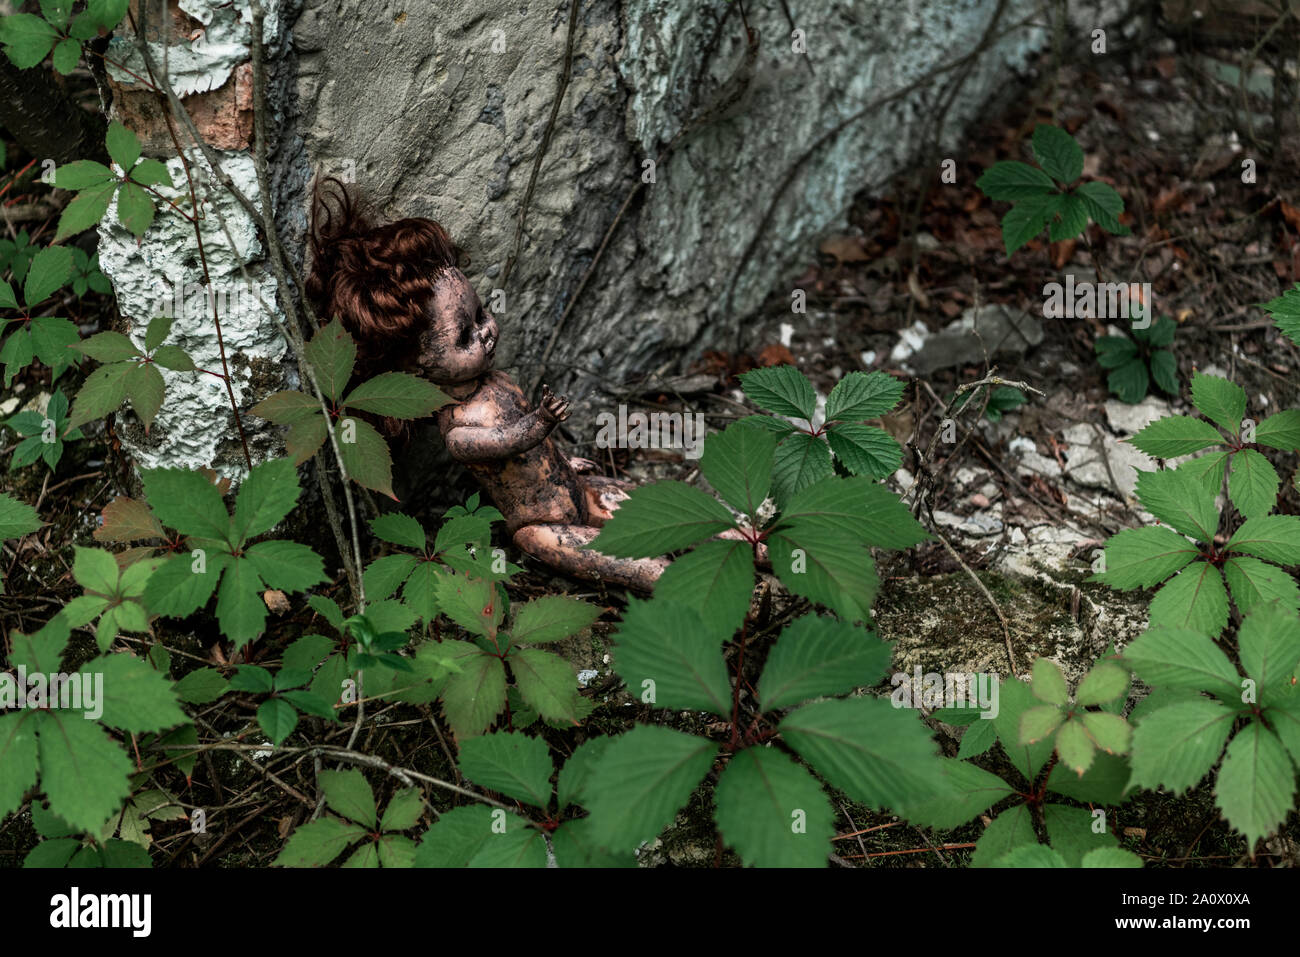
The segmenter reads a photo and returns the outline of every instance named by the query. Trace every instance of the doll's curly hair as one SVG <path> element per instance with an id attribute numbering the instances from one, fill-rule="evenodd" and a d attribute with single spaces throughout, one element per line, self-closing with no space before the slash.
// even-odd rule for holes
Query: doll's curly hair
<path id="1" fill-rule="evenodd" d="M 305 291 L 322 322 L 338 317 L 358 345 L 357 373 L 365 377 L 400 364 L 416 352 L 417 337 L 427 324 L 425 310 L 439 273 L 457 266 L 462 253 L 439 224 L 427 218 L 406 218 L 379 226 L 354 193 L 335 177 L 324 177 L 313 188 L 309 246 L 313 260 Z"/>

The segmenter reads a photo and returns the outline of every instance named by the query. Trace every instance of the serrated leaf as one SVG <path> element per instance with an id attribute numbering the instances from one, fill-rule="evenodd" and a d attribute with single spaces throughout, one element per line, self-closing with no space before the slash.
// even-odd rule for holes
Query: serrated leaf
<path id="1" fill-rule="evenodd" d="M 1074 194 L 1082 198 L 1087 206 L 1090 217 L 1103 229 L 1115 235 L 1129 235 L 1131 231 L 1128 227 L 1121 224 L 1118 217 L 1124 211 L 1124 201 L 1115 189 L 1105 183 L 1098 181 L 1091 181 L 1080 185 L 1074 190 Z"/>
<path id="2" fill-rule="evenodd" d="M 1196 562 L 1185 568 L 1161 588 L 1153 598 L 1149 607 L 1149 617 L 1152 626 L 1167 626 L 1185 628 L 1217 636 L 1228 623 L 1229 605 L 1227 591 L 1221 574 L 1217 568 L 1207 562 Z"/>
<path id="3" fill-rule="evenodd" d="M 322 558 L 308 546 L 292 541 L 274 540 L 259 543 L 249 548 L 245 553 L 246 560 L 250 561 L 263 582 L 270 587 L 290 591 L 303 591 L 316 584 L 326 581 Z"/>
<path id="4" fill-rule="evenodd" d="M 229 516 L 218 488 L 206 477 L 200 473 L 181 469 L 141 469 L 141 476 L 146 499 L 159 521 L 187 535 L 202 538 L 226 540 L 229 533 Z"/>
<path id="5" fill-rule="evenodd" d="M 130 170 L 129 178 L 143 186 L 153 186 L 161 183 L 170 187 L 174 185 L 169 171 L 165 163 L 157 159 L 144 158 Z M 149 345 L 150 350 L 155 347 Z"/>
<path id="6" fill-rule="evenodd" d="M 256 716 L 259 725 L 273 745 L 277 747 L 284 742 L 297 726 L 299 719 L 298 713 L 290 703 L 282 698 L 272 697 L 263 702 L 258 708 Z"/>
<path id="7" fill-rule="evenodd" d="M 344 407 L 399 419 L 412 419 L 426 416 L 450 402 L 450 398 L 430 382 L 410 374 L 398 372 L 385 372 L 358 385 L 341 403 Z"/>
<path id="8" fill-rule="evenodd" d="M 38 529 L 42 523 L 35 509 L 5 493 L 0 493 L 0 540 L 20 537 Z"/>
<path id="9" fill-rule="evenodd" d="M 935 796 L 909 806 L 906 815 L 907 820 L 918 825 L 943 829 L 952 829 L 968 822 L 977 815 L 1014 793 L 1014 789 L 997 776 L 970 763 L 948 758 L 939 758 L 942 775 L 940 786 Z M 992 721 L 976 720 L 975 726 L 992 726 Z"/>
<path id="10" fill-rule="evenodd" d="M 600 616 L 602 609 L 590 603 L 565 596 L 553 595 L 534 599 L 513 607 L 510 632 L 513 639 L 518 642 L 537 644 L 561 640 L 574 635 L 588 627 Z"/>
<path id="11" fill-rule="evenodd" d="M 206 603 L 216 588 L 221 574 L 231 559 L 225 552 L 207 552 L 200 567 L 195 554 L 177 556 L 169 559 L 150 575 L 144 591 L 144 603 L 151 612 L 172 617 L 186 617 Z M 196 571 L 199 566 L 203 571 Z"/>
<path id="12" fill-rule="evenodd" d="M 242 484 L 236 497 L 233 528 L 235 541 L 242 542 L 268 531 L 285 518 L 295 505 L 300 491 L 296 467 L 287 459 L 276 459 L 256 465 Z"/>
<path id="13" fill-rule="evenodd" d="M 442 613 L 463 628 L 473 633 L 489 637 L 495 635 L 503 616 L 502 603 L 493 582 L 457 574 L 442 576 L 437 587 L 437 600 Z"/>
<path id="14" fill-rule="evenodd" d="M 1111 662 L 1104 661 L 1096 663 L 1081 681 L 1076 692 L 1076 703 L 1081 706 L 1099 706 L 1112 701 L 1126 693 L 1129 685 L 1129 674 L 1127 670 Z"/>
<path id="15" fill-rule="evenodd" d="M 1300 588 L 1293 577 L 1280 569 L 1255 558 L 1233 553 L 1224 564 L 1223 571 L 1234 603 L 1243 614 L 1248 614 L 1257 604 L 1275 602 L 1292 611 L 1300 609 Z"/>
<path id="16" fill-rule="evenodd" d="M 1257 682 L 1260 700 L 1265 704 L 1273 703 L 1278 699 L 1286 700 L 1289 696 L 1292 678 L 1300 661 L 1300 622 L 1293 611 L 1274 605 L 1263 605 L 1245 618 L 1237 635 L 1242 667 L 1246 673 Z"/>
<path id="17" fill-rule="evenodd" d="M 1296 784 L 1295 768 L 1277 736 L 1257 721 L 1252 721 L 1236 735 L 1228 746 L 1215 786 L 1216 803 L 1232 827 L 1246 836 L 1248 848 L 1252 854 L 1258 841 L 1274 832 L 1282 823 L 1293 807 Z"/>
<path id="18" fill-rule="evenodd" d="M 1062 202 L 1055 216 L 1049 223 L 1049 241 L 1056 242 L 1077 237 L 1084 231 L 1088 222 L 1088 204 L 1083 198 L 1072 194 L 1065 194 L 1062 198 Z"/>
<path id="19" fill-rule="evenodd" d="M 516 732 L 497 732 L 465 740 L 461 743 L 458 763 L 462 774 L 480 786 L 500 793 L 545 811 L 550 801 L 552 789 L 549 780 L 553 770 L 548 747 L 544 741 Z"/>
<path id="20" fill-rule="evenodd" d="M 1063 206 L 1064 198 L 1059 194 L 1044 194 L 1020 199 L 1004 216 L 1001 223 L 1004 246 L 1008 258 L 1017 250 L 1041 233 L 1049 221 Z"/>
<path id="21" fill-rule="evenodd" d="M 36 731 L 43 717 L 40 711 L 24 711 L 0 712 L 0 767 L 4 767 L 4 774 L 0 775 L 0 817 L 6 818 L 20 807 L 26 791 L 37 783 L 38 753 Z"/>
<path id="22" fill-rule="evenodd" d="M 251 407 L 250 413 L 278 424 L 293 424 L 309 418 L 314 415 L 319 416 L 321 411 L 319 402 L 313 397 L 298 391 L 285 390 L 275 393 Z"/>
<path id="23" fill-rule="evenodd" d="M 997 815 L 977 840 L 970 864 L 972 868 L 996 866 L 1006 855 L 1019 848 L 1037 846 L 1037 840 L 1027 804 L 1016 804 Z"/>
<path id="24" fill-rule="evenodd" d="M 494 808 L 478 805 L 454 808 L 442 814 L 426 833 L 417 850 L 414 863 L 416 867 L 455 867 L 480 866 L 494 863 L 504 866 L 546 866 L 545 845 L 537 842 L 538 833 L 521 816 L 506 812 L 503 820 Z"/>
<path id="25" fill-rule="evenodd" d="M 1056 185 L 1046 173 L 1026 163 L 1015 161 L 998 161 L 982 174 L 975 184 L 993 201 L 1014 201 L 1041 196 L 1055 189 Z"/>
<path id="26" fill-rule="evenodd" d="M 118 193 L 117 206 L 118 217 L 123 226 L 139 240 L 153 223 L 156 211 L 150 196 L 143 188 L 131 181 L 122 185 Z"/>
<path id="27" fill-rule="evenodd" d="M 735 540 L 714 540 L 701 543 L 688 553 L 674 560 L 655 583 L 654 593 L 656 597 L 694 610 L 699 614 L 707 634 L 723 639 L 732 636 L 739 629 L 749 609 L 754 586 L 754 567 L 752 546 L 747 542 Z"/>
<path id="28" fill-rule="evenodd" d="M 417 558 L 401 552 L 376 559 L 367 566 L 363 575 L 363 583 L 367 597 L 371 600 L 381 600 L 391 597 L 410 576 L 417 564 Z"/>
<path id="29" fill-rule="evenodd" d="M 1048 658 L 1041 656 L 1034 660 L 1032 668 L 1032 682 L 1031 689 L 1034 696 L 1039 700 L 1058 707 L 1063 707 L 1068 704 L 1069 698 L 1068 687 L 1059 666 Z"/>
<path id="30" fill-rule="evenodd" d="M 1009 678 L 1001 681 L 998 695 L 999 709 L 996 717 L 992 719 L 1002 746 L 1015 768 L 1028 780 L 1033 780 L 1053 752 L 1052 741 L 1045 740 L 1033 745 L 1020 744 L 1020 723 L 1022 715 L 1039 704 L 1028 685 L 1014 678 Z"/>
<path id="31" fill-rule="evenodd" d="M 1300 516 L 1267 515 L 1246 520 L 1231 537 L 1225 548 L 1229 551 L 1247 553 L 1281 565 L 1291 565 L 1300 564 Z"/>
<path id="32" fill-rule="evenodd" d="M 88 591 L 107 596 L 114 596 L 118 590 L 119 569 L 111 553 L 103 550 L 74 546 L 73 578 Z"/>
<path id="33" fill-rule="evenodd" d="M 97 225 L 104 218 L 113 197 L 117 193 L 118 183 L 114 180 L 100 185 L 89 187 L 78 193 L 61 212 L 55 238 L 56 242 L 78 234 Z"/>
<path id="34" fill-rule="evenodd" d="M 1100 581 L 1120 590 L 1151 587 L 1163 581 L 1198 556 L 1199 550 L 1185 538 L 1170 529 L 1160 526 L 1124 530 L 1111 537 L 1105 546 L 1104 555 L 1106 571 L 1093 576 L 1092 580 Z"/>
<path id="35" fill-rule="evenodd" d="M 142 356 L 140 352 L 128 337 L 117 332 L 107 331 L 98 333 L 78 343 L 74 348 L 100 363 L 116 362 Z"/>
<path id="36" fill-rule="evenodd" d="M 835 477 L 811 487 L 792 499 L 782 513 L 776 528 L 797 528 L 806 533 L 848 533 L 866 544 L 884 548 L 902 549 L 926 540 L 929 536 L 894 493 L 870 479 L 861 476 L 845 478 Z"/>
<path id="37" fill-rule="evenodd" d="M 596 763 L 594 772 L 586 787 L 586 805 L 591 813 L 593 837 L 597 843 L 615 850 L 636 848 L 640 843 L 653 839 L 686 803 L 711 766 L 719 747 L 709 740 L 659 726 L 641 725 L 615 739 Z"/>
<path id="38" fill-rule="evenodd" d="M 114 412 L 125 401 L 127 378 L 134 366 L 129 363 L 116 363 L 96 368 L 83 384 L 76 396 L 67 427 L 75 428 Z"/>
<path id="39" fill-rule="evenodd" d="M 801 491 L 833 475 L 833 467 L 828 443 L 804 432 L 796 432 L 780 443 L 775 453 L 772 471 L 773 487 L 777 501 L 784 504 Z"/>
<path id="40" fill-rule="evenodd" d="M 819 781 L 781 752 L 753 746 L 733 756 L 720 776 L 714 793 L 715 819 L 724 841 L 736 851 L 747 865 L 762 867 L 825 867 L 830 850 L 830 840 L 834 832 L 834 814 Z"/>
<path id="41" fill-rule="evenodd" d="M 48 298 L 65 284 L 71 276 L 73 261 L 70 249 L 63 246 L 49 246 L 40 250 L 32 259 L 24 283 L 24 300 L 29 310 Z"/>
<path id="42" fill-rule="evenodd" d="M 317 779 L 328 806 L 343 817 L 373 830 L 377 825 L 377 814 L 373 793 L 362 772 L 354 768 L 343 770 L 318 772 Z"/>
<path id="43" fill-rule="evenodd" d="M 576 724 L 580 717 L 576 707 L 578 700 L 575 671 L 567 660 L 549 652 L 534 648 L 519 648 L 510 655 L 511 668 L 520 694 L 524 701 L 547 721 L 554 723 Z"/>
<path id="44" fill-rule="evenodd" d="M 585 787 L 590 780 L 597 762 L 609 745 L 616 739 L 611 736 L 602 736 L 589 739 L 577 747 L 565 762 L 558 775 L 556 789 L 559 809 L 563 810 L 570 805 L 585 803 L 584 798 Z"/>
<path id="45" fill-rule="evenodd" d="M 878 417 L 892 410 L 899 402 L 905 388 L 904 382 L 884 372 L 877 371 L 871 373 L 851 372 L 844 376 L 830 392 L 826 405 L 826 422 L 859 422 Z"/>
<path id="46" fill-rule="evenodd" d="M 724 506 L 703 492 L 681 482 L 665 481 L 634 488 L 588 547 L 609 556 L 635 558 L 657 556 L 687 547 L 734 527 L 734 521 Z"/>
<path id="47" fill-rule="evenodd" d="M 1224 438 L 1209 422 L 1184 416 L 1170 416 L 1158 419 L 1141 430 L 1131 439 L 1131 443 L 1140 450 L 1155 458 L 1175 458 L 1191 454 L 1214 445 L 1224 444 Z"/>
<path id="48" fill-rule="evenodd" d="M 163 403 L 165 392 L 165 384 L 161 374 L 153 363 L 139 363 L 131 366 L 125 378 L 125 390 L 134 411 L 143 423 L 147 434 Z"/>
<path id="49" fill-rule="evenodd" d="M 358 825 L 328 816 L 298 826 L 274 862 L 272 866 L 293 867 L 321 867 L 332 861 L 353 843 L 366 837 L 366 831 Z"/>
<path id="50" fill-rule="evenodd" d="M 816 697 L 845 693 L 859 687 L 870 687 L 882 678 L 891 661 L 892 645 L 882 642 L 872 633 L 848 623 L 809 614 L 797 619 L 783 629 L 769 653 L 757 689 L 757 695 L 765 712 L 792 706 Z"/>
<path id="51" fill-rule="evenodd" d="M 1290 409 L 1275 414 L 1265 419 L 1256 426 L 1255 441 L 1259 444 L 1284 451 L 1300 450 L 1300 410 Z"/>
<path id="52" fill-rule="evenodd" d="M 355 342 L 336 318 L 326 326 L 318 330 L 310 342 L 305 345 L 306 357 L 314 372 L 321 390 L 331 400 L 337 402 L 351 377 L 355 363 L 357 352 Z"/>
<path id="53" fill-rule="evenodd" d="M 1199 411 L 1232 435 L 1239 434 L 1246 409 L 1246 395 L 1241 387 L 1221 377 L 1204 374 L 1198 371 L 1193 374 L 1191 388 L 1193 402 Z"/>
<path id="54" fill-rule="evenodd" d="M 1122 401 L 1129 404 L 1137 404 L 1147 394 L 1149 383 L 1149 375 L 1146 363 L 1139 357 L 1135 357 L 1117 366 L 1107 378 L 1108 389 Z"/>
<path id="55" fill-rule="evenodd" d="M 504 667 L 500 659 L 486 655 L 470 644 L 471 653 L 463 653 L 456 659 L 461 671 L 452 673 L 448 679 L 442 695 L 443 711 L 455 734 L 461 738 L 481 734 L 506 705 L 506 677 Z"/>
<path id="56" fill-rule="evenodd" d="M 380 820 L 380 830 L 387 832 L 408 830 L 417 824 L 424 810 L 424 802 L 419 788 L 412 787 L 399 790 L 390 799 Z"/>
<path id="57" fill-rule="evenodd" d="M 1093 812 L 1086 808 L 1067 807 L 1059 804 L 1046 804 L 1043 808 L 1044 824 L 1050 844 L 1055 851 L 1060 854 L 1069 867 L 1079 867 L 1084 855 L 1098 850 L 1115 849 L 1118 843 L 1117 838 L 1107 829 L 1103 828 L 1100 832 L 1095 829 Z"/>
<path id="58" fill-rule="evenodd" d="M 1066 719 L 1066 713 L 1060 708 L 1053 705 L 1040 705 L 1026 709 L 1020 716 L 1018 744 L 1027 746 L 1036 744 L 1050 738 Z"/>
<path id="59" fill-rule="evenodd" d="M 851 473 L 876 479 L 885 478 L 893 474 L 902 465 L 902 448 L 895 439 L 882 429 L 862 424 L 843 424 L 830 427 L 826 434 L 829 445 L 836 456 Z"/>
<path id="60" fill-rule="evenodd" d="M 666 601 L 645 602 L 632 599 L 625 611 L 622 624 L 615 635 L 614 666 L 633 694 L 656 707 L 678 710 L 701 710 L 725 717 L 731 712 L 731 688 L 719 644 L 705 633 L 699 615 L 691 610 Z"/>
<path id="61" fill-rule="evenodd" d="M 1032 146 L 1035 157 L 1045 172 L 1063 184 L 1068 184 L 1081 177 L 1084 161 L 1082 150 L 1072 136 L 1062 128 L 1046 124 L 1037 124 L 1032 137 Z"/>
<path id="62" fill-rule="evenodd" d="M 805 705 L 785 716 L 778 729 L 786 742 L 831 784 L 855 800 L 874 808 L 889 807 L 906 816 L 909 804 L 925 800 L 942 788 L 942 767 L 937 760 L 935 744 L 914 711 L 893 708 L 887 701 L 871 698 L 856 698 L 844 700 L 826 700 Z"/>
<path id="63" fill-rule="evenodd" d="M 193 361 L 187 353 L 179 347 L 171 345 L 163 345 L 156 349 L 152 357 L 155 364 L 160 367 L 173 371 L 184 372 L 195 371 L 196 367 Z"/>
<path id="64" fill-rule="evenodd" d="M 1180 390 L 1179 386 L 1177 360 L 1171 351 L 1163 349 L 1157 349 L 1152 352 L 1150 359 L 1150 374 L 1157 387 L 1169 395 L 1177 396 Z"/>
<path id="65" fill-rule="evenodd" d="M 1198 541 L 1208 543 L 1212 541 L 1218 529 L 1220 518 L 1213 495 L 1197 478 L 1181 469 L 1167 470 L 1156 472 L 1137 471 L 1137 495 L 1143 506 L 1159 520 L 1168 524 L 1177 531 Z"/>
<path id="66" fill-rule="evenodd" d="M 810 533 L 804 526 L 796 525 L 774 533 L 768 538 L 769 553 L 775 572 L 782 583 L 794 593 L 830 609 L 847 621 L 871 621 L 870 611 L 879 583 L 874 562 L 867 547 L 844 530 L 834 534 L 821 529 Z"/>
<path id="67" fill-rule="evenodd" d="M 97 722 L 86 720 L 80 713 L 53 710 L 43 713 L 38 729 L 41 788 L 49 799 L 51 811 L 80 831 L 96 833 L 122 805 L 130 790 L 128 776 L 134 768 L 125 751 Z"/>
<path id="68" fill-rule="evenodd" d="M 114 120 L 108 127 L 106 138 L 106 144 L 110 158 L 124 170 L 130 170 L 140 157 L 141 147 L 137 136 L 120 122 Z"/>
<path id="69" fill-rule="evenodd" d="M 1217 761 L 1232 728 L 1234 713 L 1218 702 L 1202 698 L 1177 702 L 1151 712 L 1134 728 L 1131 747 L 1132 778 L 1129 788 L 1139 786 L 1153 789 L 1162 786 L 1170 789 L 1177 795 L 1197 784 Z"/>
<path id="70" fill-rule="evenodd" d="M 426 536 L 423 528 L 418 520 L 399 512 L 382 514 L 369 522 L 374 535 L 385 541 L 424 553 L 426 543 Z"/>
<path id="71" fill-rule="evenodd" d="M 339 418 L 334 430 L 341 457 L 349 478 L 366 488 L 383 493 L 396 501 L 392 488 L 391 457 L 387 443 L 374 427 L 363 420 L 353 417 Z M 296 427 L 306 424 L 298 423 Z"/>
<path id="72" fill-rule="evenodd" d="M 229 687 L 229 683 L 214 668 L 202 667 L 189 673 L 177 681 L 172 687 L 180 701 L 191 704 L 207 704 L 222 696 Z"/>
<path id="73" fill-rule="evenodd" d="M 1132 729 L 1122 717 L 1105 712 L 1084 712 L 1081 717 L 1083 726 L 1094 745 L 1098 748 L 1110 754 L 1124 754 L 1128 749 Z"/>
<path id="74" fill-rule="evenodd" d="M 749 516 L 754 517 L 770 491 L 774 455 L 777 444 L 776 436 L 765 430 L 757 429 L 738 423 L 734 423 L 725 430 L 709 436 L 705 442 L 700 464 L 704 476 L 713 487 L 732 507 Z"/>
<path id="75" fill-rule="evenodd" d="M 1247 519 L 1267 515 L 1277 503 L 1280 480 L 1275 470 L 1263 455 L 1252 449 L 1243 449 L 1233 453 L 1229 483 L 1229 496 L 1239 512 Z"/>
<path id="76" fill-rule="evenodd" d="M 252 561 L 244 557 L 231 560 L 223 575 L 219 588 L 215 610 L 222 633 L 238 647 L 259 636 L 265 628 L 267 608 L 261 597 L 263 583 Z"/>
<path id="77" fill-rule="evenodd" d="M 1125 789 L 1131 776 L 1130 764 L 1125 757 L 1100 752 L 1096 754 L 1092 764 L 1082 777 L 1058 762 L 1048 777 L 1047 786 L 1048 790 L 1081 802 L 1117 805 L 1122 802 Z"/>
<path id="78" fill-rule="evenodd" d="M 816 395 L 806 377 L 792 365 L 780 365 L 767 368 L 756 369 L 738 376 L 745 395 L 759 407 L 777 414 L 798 417 L 810 422 L 816 408 Z"/>

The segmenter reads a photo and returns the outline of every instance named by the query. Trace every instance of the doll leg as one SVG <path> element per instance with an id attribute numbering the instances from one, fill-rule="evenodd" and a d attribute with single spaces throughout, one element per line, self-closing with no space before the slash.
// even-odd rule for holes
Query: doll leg
<path id="1" fill-rule="evenodd" d="M 574 577 L 589 580 L 601 580 L 640 592 L 651 593 L 655 583 L 670 561 L 664 558 L 647 558 L 637 559 L 615 558 L 583 548 L 597 537 L 599 529 L 589 526 L 554 524 L 535 524 L 521 527 L 514 535 L 513 541 L 521 550 L 553 567 Z"/>

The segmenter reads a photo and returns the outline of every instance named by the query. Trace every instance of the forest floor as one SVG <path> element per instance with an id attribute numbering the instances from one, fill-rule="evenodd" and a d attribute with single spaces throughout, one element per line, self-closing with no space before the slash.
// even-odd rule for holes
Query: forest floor
<path id="1" fill-rule="evenodd" d="M 884 196 L 859 199 L 846 232 L 809 251 L 810 267 L 794 283 L 775 290 L 752 329 L 746 354 L 707 353 L 693 365 L 689 389 L 642 398 L 718 410 L 717 428 L 743 398 L 733 374 L 758 365 L 794 362 L 824 395 L 845 372 L 880 369 L 912 381 L 902 406 L 881 423 L 910 451 L 893 484 L 904 494 L 926 469 L 935 478 L 929 519 L 961 557 L 960 562 L 938 541 L 882 558 L 876 628 L 896 645 L 898 670 L 1024 672 L 1035 655 L 1048 654 L 1074 679 L 1112 645 L 1123 644 L 1144 629 L 1146 598 L 1085 582 L 1096 550 L 1109 535 L 1145 521 L 1133 494 L 1134 469 L 1154 466 L 1123 440 L 1158 415 L 1189 411 L 1187 399 L 1153 393 L 1134 406 L 1111 397 L 1092 345 L 1107 329 L 1096 319 L 1042 319 L 1043 287 L 1063 274 L 1151 282 L 1155 313 L 1178 321 L 1174 350 L 1184 397 L 1193 369 L 1227 376 L 1247 388 L 1251 410 L 1261 415 L 1300 404 L 1300 356 L 1256 306 L 1300 279 L 1300 184 L 1294 143 L 1269 150 L 1250 141 L 1250 128 L 1268 119 L 1241 115 L 1242 97 L 1232 73 L 1242 51 L 1211 55 L 1162 40 L 1158 56 L 1063 67 L 1055 82 L 993 114 L 956 149 L 957 183 L 939 182 L 937 157 L 925 182 L 902 178 Z M 102 506 L 129 489 L 127 466 L 111 433 L 96 424 L 85 441 L 69 444 L 59 468 L 11 471 L 4 482 L 50 524 L 2 555 L 5 584 L 0 610 L 5 627 L 32 631 L 79 591 L 70 574 L 72 544 L 89 545 Z M 310 808 L 298 798 L 314 792 L 312 763 L 297 755 L 244 759 L 216 750 L 205 755 L 189 780 L 170 768 L 156 773 L 156 784 L 199 806 L 229 809 L 219 836 L 193 834 L 182 824 L 154 823 L 155 864 L 265 866 Z M 1004 207 L 990 203 L 974 185 L 980 173 L 999 159 L 1023 159 L 1035 122 L 1064 124 L 1088 157 L 1084 176 L 1108 181 L 1124 196 L 1130 237 L 1089 230 L 1090 242 L 1034 240 L 1007 261 L 998 222 Z M 1250 866 L 1243 838 L 1229 830 L 1206 783 L 1180 797 L 1147 792 L 1118 811 L 1121 843 L 1151 866 Z M 841 799 L 836 861 L 849 866 L 959 866 L 985 823 L 937 834 Z M 623 691 L 608 662 L 609 614 L 591 635 L 559 646 L 576 667 L 590 674 L 585 693 L 595 707 L 585 729 L 545 729 L 547 741 L 566 754 L 593 731 L 621 731 L 651 712 Z M 447 781 L 459 779 L 431 709 L 394 705 L 381 710 L 356 748 Z M 937 445 L 934 460 L 919 461 L 956 386 L 982 378 L 991 367 L 1044 393 L 992 423 L 972 411 L 958 418 L 959 443 Z M 735 862 L 716 841 L 708 809 L 698 797 L 642 860 L 683 867 Z M 692 464 L 665 452 L 615 452 L 608 463 L 613 474 L 698 480 Z M 212 664 L 224 655 L 218 634 L 167 621 L 157 632 L 174 657 Z M 623 598 L 566 581 L 529 562 L 512 587 L 521 597 L 562 590 L 616 607 Z M 294 606 L 250 649 L 255 658 L 274 659 L 289 640 L 320 627 L 309 608 Z M 0 395 L 0 419 L 49 397 L 35 366 Z M 29 818 L 0 823 L 0 867 L 16 865 L 36 840 Z M 92 294 L 65 304 L 86 334 L 111 324 L 112 300 Z M 1294 823 L 1254 858 L 1255 867 L 1300 864 L 1300 833 Z M 250 716 L 237 702 L 200 716 L 205 736 L 243 726 Z M 967 316 L 986 333 L 1001 309 L 1023 336 L 938 335 Z M 762 609 L 762 625 L 773 630 L 801 608 L 780 596 Z M 1285 489 L 1280 511 L 1300 513 L 1291 461 L 1275 456 Z M 791 316 L 791 285 L 807 292 L 807 315 Z M 1242 183 L 1241 160 L 1257 159 L 1258 182 Z M 946 754 L 957 753 L 952 729 L 935 724 Z M 669 720 L 686 729 L 700 720 L 685 713 Z M 320 738 L 345 737 L 349 729 L 320 729 Z M 94 640 L 78 635 L 86 655 Z"/>

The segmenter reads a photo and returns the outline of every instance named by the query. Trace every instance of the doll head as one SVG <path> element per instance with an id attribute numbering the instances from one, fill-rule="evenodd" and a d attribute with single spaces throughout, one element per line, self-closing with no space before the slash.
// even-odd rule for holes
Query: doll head
<path id="1" fill-rule="evenodd" d="M 337 316 L 358 344 L 357 374 L 364 376 L 395 368 L 416 372 L 440 384 L 454 384 L 477 378 L 490 368 L 497 339 L 497 324 L 483 309 L 471 285 L 457 267 L 460 252 L 440 225 L 430 219 L 408 218 L 377 227 L 340 181 L 327 177 L 314 190 L 310 241 L 313 263 L 306 290 L 323 320 Z"/>

